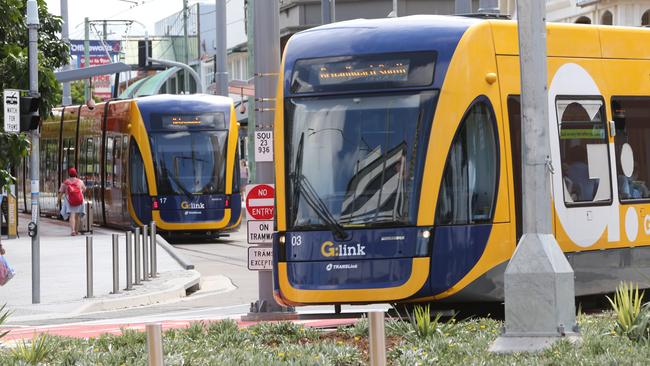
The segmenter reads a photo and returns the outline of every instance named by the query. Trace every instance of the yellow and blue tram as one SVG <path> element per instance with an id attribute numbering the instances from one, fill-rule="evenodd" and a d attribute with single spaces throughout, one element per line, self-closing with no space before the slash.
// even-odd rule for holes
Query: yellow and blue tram
<path id="1" fill-rule="evenodd" d="M 521 235 L 521 160 L 520 72 L 516 22 L 441 16 L 413 16 L 392 19 L 356 20 L 318 27 L 294 35 L 285 47 L 278 91 L 275 125 L 277 232 L 274 239 L 274 294 L 284 304 L 403 302 L 415 301 L 488 302 L 503 300 L 503 273 Z M 575 270 L 577 296 L 611 292 L 621 280 L 631 280 L 650 286 L 650 103 L 650 49 L 644 46 L 650 41 L 649 29 L 561 24 L 547 24 L 549 115 L 548 123 L 553 171 L 551 177 L 554 234 Z"/>
<path id="2" fill-rule="evenodd" d="M 56 198 L 56 193 L 62 181 L 67 178 L 67 168 L 74 165 L 87 188 L 86 200 L 92 203 L 94 224 L 124 228 L 156 222 L 159 232 L 167 236 L 198 236 L 215 237 L 239 226 L 241 219 L 241 201 L 238 156 L 238 127 L 232 99 L 210 95 L 157 95 L 129 100 L 114 100 L 98 104 L 93 109 L 85 105 L 56 108 L 51 115 L 42 122 L 40 146 L 40 206 L 42 215 L 57 216 L 60 208 Z M 19 181 L 19 198 L 25 211 L 31 209 L 28 164 L 24 164 Z"/>

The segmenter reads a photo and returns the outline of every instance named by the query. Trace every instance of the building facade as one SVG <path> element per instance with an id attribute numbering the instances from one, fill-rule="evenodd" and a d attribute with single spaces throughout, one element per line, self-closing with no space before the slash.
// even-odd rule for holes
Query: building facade
<path id="1" fill-rule="evenodd" d="M 650 26 L 650 0 L 546 0 L 547 20 L 554 22 L 580 23 L 587 24 L 629 26 Z"/>

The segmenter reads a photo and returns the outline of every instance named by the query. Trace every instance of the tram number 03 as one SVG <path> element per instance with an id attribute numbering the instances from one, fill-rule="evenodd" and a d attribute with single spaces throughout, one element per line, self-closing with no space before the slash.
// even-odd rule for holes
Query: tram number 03
<path id="1" fill-rule="evenodd" d="M 302 245 L 302 237 L 300 236 L 292 236 L 291 239 L 291 245 L 294 246 L 298 246 Z"/>

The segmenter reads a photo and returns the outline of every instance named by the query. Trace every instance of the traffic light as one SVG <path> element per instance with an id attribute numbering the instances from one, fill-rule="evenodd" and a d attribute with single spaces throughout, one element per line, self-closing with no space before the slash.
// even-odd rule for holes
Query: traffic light
<path id="1" fill-rule="evenodd" d="M 41 99 L 40 97 L 22 96 L 20 98 L 20 131 L 25 132 L 37 129 L 39 125 L 40 118 L 39 109 Z"/>

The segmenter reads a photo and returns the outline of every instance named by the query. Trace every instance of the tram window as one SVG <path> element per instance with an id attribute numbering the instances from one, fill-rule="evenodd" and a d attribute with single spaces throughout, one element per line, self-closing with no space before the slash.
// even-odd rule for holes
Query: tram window
<path id="1" fill-rule="evenodd" d="M 440 225 L 448 225 L 467 224 L 492 222 L 496 193 L 498 159 L 495 126 L 492 108 L 487 101 L 481 98 L 471 106 L 460 125 L 458 133 L 452 143 L 447 160 L 437 206 L 436 223 Z"/>
<path id="2" fill-rule="evenodd" d="M 556 104 L 559 127 L 559 140 L 564 196 L 565 203 L 569 205 L 583 203 L 608 203 L 611 199 L 610 173 L 606 130 L 604 120 L 603 102 L 598 99 L 587 100 L 565 99 L 558 99 Z"/>
<path id="3" fill-rule="evenodd" d="M 114 187 L 119 187 L 119 178 L 121 175 L 121 163 L 122 165 L 121 156 L 121 137 L 116 137 L 114 141 L 115 146 L 114 147 L 113 171 L 114 178 L 113 183 Z"/>
<path id="4" fill-rule="evenodd" d="M 113 177 L 113 144 L 114 142 L 113 137 L 108 137 L 106 145 L 106 164 L 105 168 L 106 184 L 107 187 L 112 185 Z"/>
<path id="5" fill-rule="evenodd" d="M 86 171 L 88 175 L 88 176 L 92 176 L 94 172 L 93 165 L 94 160 L 93 151 L 94 144 L 92 138 L 88 138 L 86 141 Z"/>
<path id="6" fill-rule="evenodd" d="M 614 97 L 612 101 L 612 111 L 616 132 L 614 140 L 617 172 L 617 181 L 620 201 L 650 198 L 650 147 L 646 144 L 650 139 L 650 116 L 650 97 Z"/>
<path id="7" fill-rule="evenodd" d="M 144 165 L 142 156 L 136 143 L 134 140 L 131 140 L 130 146 L 129 159 L 129 185 L 131 194 L 147 194 L 148 192 Z"/>

